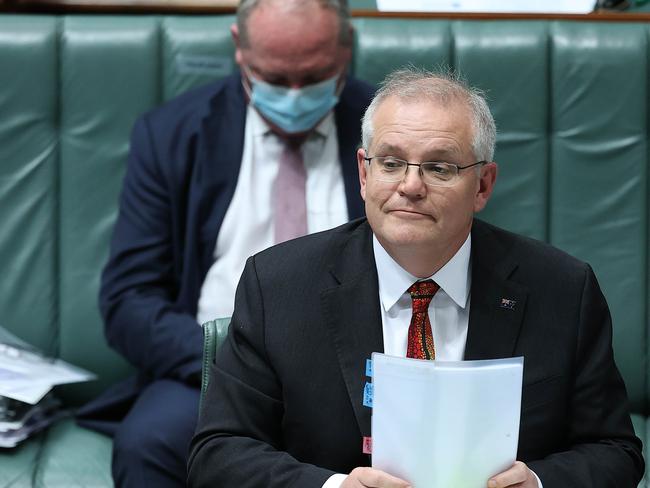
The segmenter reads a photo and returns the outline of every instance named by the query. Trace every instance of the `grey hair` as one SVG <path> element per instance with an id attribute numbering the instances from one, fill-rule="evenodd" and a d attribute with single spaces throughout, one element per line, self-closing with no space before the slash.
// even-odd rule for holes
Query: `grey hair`
<path id="1" fill-rule="evenodd" d="M 339 20 L 339 42 L 342 46 L 351 47 L 353 43 L 353 38 L 350 17 L 350 13 L 347 0 L 309 0 L 315 2 L 323 8 L 335 11 Z M 245 47 L 250 46 L 250 42 L 247 23 L 252 12 L 259 6 L 264 3 L 269 3 L 269 0 L 241 0 L 237 9 L 237 22 L 240 44 Z M 303 0 L 296 2 L 297 6 L 302 6 L 307 5 L 308 1 Z M 286 0 L 277 0 L 280 2 L 286 2 Z"/>
<path id="2" fill-rule="evenodd" d="M 409 100 L 416 101 L 425 98 L 446 105 L 453 102 L 460 102 L 465 104 L 470 112 L 473 132 L 472 149 L 477 161 L 492 161 L 496 140 L 496 126 L 483 92 L 470 86 L 456 74 L 449 70 L 437 72 L 433 72 L 409 66 L 390 73 L 381 84 L 374 98 L 364 114 L 362 121 L 362 145 L 367 151 L 372 142 L 373 134 L 373 117 L 379 105 L 388 98 L 394 96 L 402 100 Z"/>

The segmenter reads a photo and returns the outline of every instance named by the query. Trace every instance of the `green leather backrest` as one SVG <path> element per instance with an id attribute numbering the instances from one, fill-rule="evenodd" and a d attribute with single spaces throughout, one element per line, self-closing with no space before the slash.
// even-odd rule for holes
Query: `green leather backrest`
<path id="1" fill-rule="evenodd" d="M 0 16 L 0 223 L 0 325 L 17 332 L 25 339 L 51 353 L 56 352 L 58 313 L 57 219 L 58 193 L 57 189 L 58 175 L 58 96 L 57 58 L 58 54 L 56 22 L 49 18 L 29 18 L 20 16 L 13 19 Z"/>
<path id="2" fill-rule="evenodd" d="M 100 374 L 100 382 L 70 389 L 68 399 L 81 402 L 130 371 L 127 365 L 106 347 L 96 303 L 100 269 L 105 260 L 128 148 L 128 135 L 136 115 L 187 89 L 223 77 L 235 68 L 229 30 L 233 16 L 46 16 L 0 15 L 0 222 L 4 223 L 0 246 L 0 324 L 37 345 Z M 374 83 L 392 69 L 410 63 L 432 68 L 443 64 L 457 69 L 487 93 L 499 130 L 496 160 L 501 164 L 497 188 L 483 218 L 509 229 L 550 242 L 593 264 L 613 312 L 616 354 L 636 412 L 646 412 L 648 338 L 648 104 L 648 25 L 628 22 L 514 21 L 372 18 L 355 18 L 356 36 L 352 73 Z"/>

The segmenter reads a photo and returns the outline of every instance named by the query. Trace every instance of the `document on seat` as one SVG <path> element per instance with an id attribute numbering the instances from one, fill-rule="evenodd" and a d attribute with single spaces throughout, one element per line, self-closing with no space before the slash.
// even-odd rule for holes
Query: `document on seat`
<path id="1" fill-rule="evenodd" d="M 56 385 L 86 381 L 96 378 L 94 374 L 59 359 L 48 358 L 36 352 L 9 345 L 4 343 L 0 343 L 0 395 L 34 405 L 39 401 Z"/>
<path id="2" fill-rule="evenodd" d="M 418 360 L 373 353 L 372 358 L 373 409 L 372 414 L 372 466 L 409 481 L 414 488 L 460 487 L 465 488 L 485 488 L 490 477 L 507 469 L 515 462 L 518 442 L 523 371 L 523 357 L 496 360 L 447 362 Z"/>

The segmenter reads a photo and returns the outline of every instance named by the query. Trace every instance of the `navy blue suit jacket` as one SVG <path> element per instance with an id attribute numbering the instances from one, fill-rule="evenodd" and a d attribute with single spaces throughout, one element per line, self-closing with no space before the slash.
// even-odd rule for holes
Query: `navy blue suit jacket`
<path id="1" fill-rule="evenodd" d="M 110 248 L 110 257 L 102 275 L 100 295 L 100 307 L 109 344 L 138 369 L 139 374 L 127 382 L 116 386 L 81 411 L 82 416 L 100 417 L 106 420 L 119 420 L 128 410 L 132 401 L 145 384 L 159 378 L 170 378 L 199 386 L 200 382 L 202 347 L 202 332 L 195 319 L 200 291 L 205 276 L 213 261 L 213 253 L 219 230 L 235 189 L 243 152 L 246 111 L 246 100 L 239 75 L 232 75 L 224 80 L 189 92 L 141 117 L 133 129 L 128 166 L 121 195 L 119 213 Z M 335 118 L 349 218 L 363 216 L 363 203 L 360 197 L 356 160 L 356 150 L 360 136 L 360 120 L 374 92 L 368 84 L 349 78 L 335 108 Z M 112 426 L 108 423 L 93 426 L 110 433 Z"/>

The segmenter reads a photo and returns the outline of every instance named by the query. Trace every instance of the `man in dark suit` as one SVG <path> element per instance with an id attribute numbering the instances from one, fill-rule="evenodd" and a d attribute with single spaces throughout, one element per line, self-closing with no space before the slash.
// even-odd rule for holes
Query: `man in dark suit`
<path id="1" fill-rule="evenodd" d="M 351 55 L 352 30 L 345 0 L 245 0 L 239 5 L 237 23 L 231 28 L 241 73 L 183 95 L 138 119 L 133 131 L 129 160 L 108 262 L 101 280 L 100 304 L 109 343 L 137 368 L 138 375 L 118 385 L 80 412 L 86 424 L 114 435 L 113 476 L 117 486 L 185 486 L 188 445 L 197 422 L 203 336 L 199 323 L 232 314 L 235 287 L 247 257 L 272 244 L 302 234 L 330 228 L 363 215 L 363 203 L 359 195 L 355 159 L 361 117 L 371 98 L 372 87 L 345 75 Z"/>
<path id="2" fill-rule="evenodd" d="M 491 488 L 636 487 L 644 471 L 640 441 L 635 437 L 629 415 L 625 388 L 613 360 L 609 311 L 590 266 L 545 244 L 509 233 L 474 218 L 474 214 L 485 207 L 496 181 L 497 167 L 493 160 L 495 126 L 484 98 L 452 77 L 408 70 L 392 74 L 383 84 L 363 119 L 363 148 L 358 151 L 358 170 L 367 218 L 271 248 L 249 259 L 239 284 L 229 335 L 216 359 L 189 457 L 190 486 L 285 487 L 407 487 L 410 483 L 368 466 L 371 458 L 362 452 L 363 438 L 370 436 L 371 412 L 362 402 L 366 360 L 376 351 L 419 359 L 466 360 L 525 356 L 518 462 L 484 482 Z"/>

